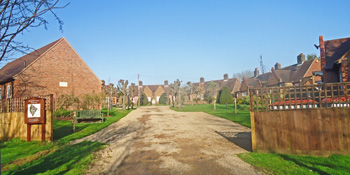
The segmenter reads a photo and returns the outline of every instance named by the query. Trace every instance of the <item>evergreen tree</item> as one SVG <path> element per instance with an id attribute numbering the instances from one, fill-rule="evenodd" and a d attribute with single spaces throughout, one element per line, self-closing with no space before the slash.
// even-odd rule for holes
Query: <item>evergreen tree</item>
<path id="1" fill-rule="evenodd" d="M 166 105 L 167 103 L 167 98 L 166 93 L 164 93 L 160 96 L 159 100 L 159 104 L 161 104 Z"/>
<path id="2" fill-rule="evenodd" d="M 217 101 L 219 104 L 233 104 L 234 102 L 233 96 L 232 95 L 228 87 L 223 87 L 219 92 L 218 96 Z"/>

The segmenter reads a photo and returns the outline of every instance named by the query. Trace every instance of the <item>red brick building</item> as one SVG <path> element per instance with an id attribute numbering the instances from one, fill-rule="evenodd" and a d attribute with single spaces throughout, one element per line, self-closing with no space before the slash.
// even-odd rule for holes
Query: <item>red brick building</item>
<path id="1" fill-rule="evenodd" d="M 346 82 L 350 82 L 350 46 L 350 38 L 345 38 L 337 39 L 333 40 L 323 41 L 323 36 L 320 36 L 319 39 L 320 49 L 321 67 L 323 74 L 323 83 Z"/>
<path id="2" fill-rule="evenodd" d="M 11 98 L 25 96 L 32 96 L 52 94 L 56 97 L 65 94 L 77 96 L 85 94 L 97 93 L 101 93 L 101 82 L 99 79 L 68 42 L 65 38 L 61 38 L 39 49 L 21 57 L 7 64 L 2 68 L 0 70 L 0 85 L 1 99 Z"/>

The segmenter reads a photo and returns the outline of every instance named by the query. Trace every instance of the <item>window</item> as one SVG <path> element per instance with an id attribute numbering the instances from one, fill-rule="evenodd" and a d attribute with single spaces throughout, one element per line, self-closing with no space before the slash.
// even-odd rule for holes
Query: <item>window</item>
<path id="1" fill-rule="evenodd" d="M 0 87 L 0 100 L 2 96 L 1 97 L 2 94 L 2 90 L 1 92 L 2 89 Z"/>
<path id="2" fill-rule="evenodd" d="M 11 85 L 8 85 L 7 88 L 7 98 L 11 98 Z"/>

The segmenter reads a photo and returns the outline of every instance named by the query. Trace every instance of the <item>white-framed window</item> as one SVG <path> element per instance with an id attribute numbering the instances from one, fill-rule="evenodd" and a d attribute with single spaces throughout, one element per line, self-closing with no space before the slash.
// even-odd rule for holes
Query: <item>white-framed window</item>
<path id="1" fill-rule="evenodd" d="M 7 98 L 11 98 L 11 85 L 8 85 L 7 88 Z"/>
<path id="2" fill-rule="evenodd" d="M 2 94 L 2 90 L 1 92 L 2 89 L 0 87 L 0 100 L 2 96 L 1 97 Z"/>

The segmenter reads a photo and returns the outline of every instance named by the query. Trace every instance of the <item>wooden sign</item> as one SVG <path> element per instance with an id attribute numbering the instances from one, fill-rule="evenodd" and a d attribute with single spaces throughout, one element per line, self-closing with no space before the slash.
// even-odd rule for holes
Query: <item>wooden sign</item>
<path id="1" fill-rule="evenodd" d="M 45 99 L 43 98 L 39 98 L 33 97 L 35 98 L 26 99 L 25 102 L 25 123 L 28 124 L 45 124 L 46 120 L 45 103 Z"/>

